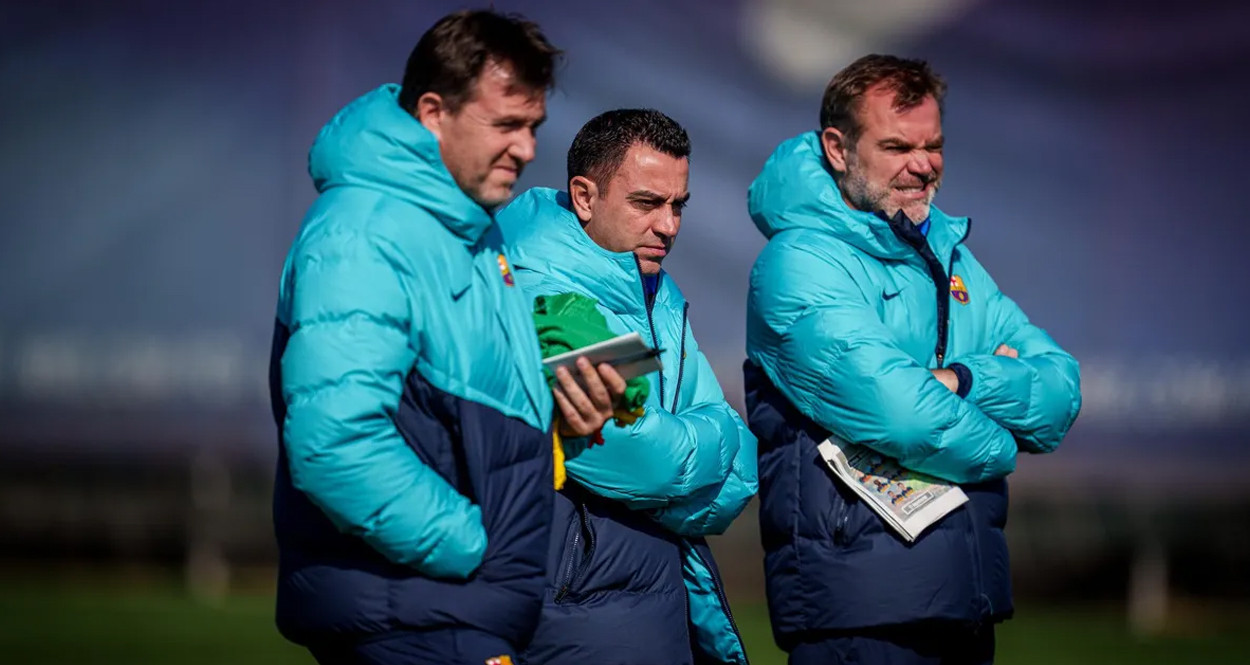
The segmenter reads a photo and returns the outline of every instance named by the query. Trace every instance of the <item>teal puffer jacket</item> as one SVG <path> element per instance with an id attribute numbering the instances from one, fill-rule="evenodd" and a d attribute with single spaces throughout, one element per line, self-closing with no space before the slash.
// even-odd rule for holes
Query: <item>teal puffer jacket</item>
<path id="1" fill-rule="evenodd" d="M 950 284 L 937 284 L 919 252 L 899 238 L 885 219 L 846 206 L 825 167 L 817 133 L 811 132 L 784 143 L 770 159 L 748 194 L 752 219 L 769 240 L 753 268 L 748 304 L 748 355 L 801 413 L 845 440 L 867 445 L 900 460 L 904 466 L 958 482 L 976 482 L 1004 476 L 1014 470 L 1017 447 L 1040 453 L 1058 446 L 1080 410 L 1079 365 L 1005 295 L 964 244 L 970 220 L 948 216 L 933 207 L 927 241 Z M 957 362 L 969 368 L 973 381 L 966 399 L 959 398 L 931 376 L 930 370 Z M 942 340 L 935 286 L 949 296 Z M 991 355 L 1004 342 L 1020 351 L 1018 359 Z"/>
<path id="2" fill-rule="evenodd" d="M 632 253 L 614 253 L 601 248 L 588 237 L 568 205 L 567 194 L 549 189 L 530 189 L 497 215 L 517 267 L 517 280 L 532 297 L 573 291 L 595 299 L 614 333 L 638 332 L 649 343 L 662 349 L 663 371 L 650 375 L 651 388 L 644 415 L 632 425 L 604 427 L 604 444 L 571 451 L 566 466 L 573 488 L 557 497 L 557 512 L 581 513 L 595 545 L 589 560 L 574 562 L 586 571 L 574 577 L 571 597 L 567 591 L 546 607 L 530 658 L 536 662 L 684 663 L 677 650 L 689 652 L 686 606 L 694 643 L 717 662 L 742 662 L 745 658 L 711 555 L 702 536 L 724 532 L 757 490 L 756 440 L 726 400 L 708 361 L 701 352 L 689 327 L 687 301 L 671 278 L 662 271 L 652 306 L 648 306 L 638 265 Z M 559 641 L 573 635 L 581 644 L 599 644 L 603 652 L 561 650 Z M 563 589 L 559 576 L 569 566 L 557 566 L 552 582 Z M 594 604 L 594 612 L 579 612 L 577 601 Z M 550 630 L 552 647 L 544 651 L 546 630 Z M 630 635 L 623 640 L 620 625 L 630 625 Z"/>

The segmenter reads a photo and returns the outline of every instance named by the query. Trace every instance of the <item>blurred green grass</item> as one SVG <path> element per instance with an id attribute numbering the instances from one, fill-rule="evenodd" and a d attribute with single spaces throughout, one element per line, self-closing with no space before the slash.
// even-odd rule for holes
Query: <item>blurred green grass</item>
<path id="1" fill-rule="evenodd" d="M 273 628 L 271 595 L 236 593 L 218 605 L 195 602 L 171 584 L 136 583 L 132 585 L 5 580 L 0 587 L 0 661 L 9 665 L 151 663 L 261 665 L 312 664 L 305 651 L 284 641 Z M 1064 663 L 1068 665 L 1228 663 L 1245 662 L 1241 642 L 1250 631 L 1250 610 L 1244 607 L 1219 612 L 1210 607 L 1180 611 L 1166 635 L 1145 640 L 1135 639 L 1126 628 L 1122 611 L 1114 609 L 1049 606 L 1024 606 L 1016 619 L 999 628 L 998 663 L 1013 665 Z M 754 665 L 784 664 L 784 655 L 773 646 L 765 608 L 759 603 L 738 603 L 735 614 Z"/>

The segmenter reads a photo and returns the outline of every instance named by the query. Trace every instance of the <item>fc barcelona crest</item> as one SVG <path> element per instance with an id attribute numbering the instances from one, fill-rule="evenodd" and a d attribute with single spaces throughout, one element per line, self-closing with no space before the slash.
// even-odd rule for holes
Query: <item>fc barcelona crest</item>
<path id="1" fill-rule="evenodd" d="M 497 258 L 500 271 L 505 285 L 511 287 L 515 285 L 515 280 L 506 257 L 503 253 L 500 253 Z"/>
<path id="2" fill-rule="evenodd" d="M 950 281 L 950 295 L 958 302 L 963 305 L 967 305 L 970 301 L 969 293 L 960 277 L 954 274 Z"/>

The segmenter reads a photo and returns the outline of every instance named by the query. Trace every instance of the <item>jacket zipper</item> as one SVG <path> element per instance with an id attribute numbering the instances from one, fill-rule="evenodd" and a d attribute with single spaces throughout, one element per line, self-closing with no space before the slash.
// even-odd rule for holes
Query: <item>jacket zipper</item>
<path id="1" fill-rule="evenodd" d="M 714 568 L 705 561 L 697 548 L 691 545 L 690 550 L 708 570 L 712 577 L 714 588 L 718 599 L 743 653 L 744 662 L 749 663 L 744 643 L 719 577 Z M 686 342 L 689 307 L 689 301 L 683 305 L 683 311 L 680 329 L 681 340 L 678 351 L 678 371 L 670 413 L 677 413 L 680 396 L 680 387 L 683 379 L 686 356 Z M 658 338 L 655 328 L 653 314 L 654 299 L 648 296 L 644 275 L 641 270 L 641 265 L 635 256 L 635 261 L 638 268 L 653 348 L 659 348 Z M 660 403 L 662 408 L 665 401 L 663 370 L 660 374 Z M 686 605 L 686 617 L 689 624 L 690 618 L 689 599 Z M 657 297 L 659 285 L 657 282 Z"/>
<path id="2" fill-rule="evenodd" d="M 976 609 L 977 613 L 977 620 L 978 626 L 988 614 L 992 614 L 993 608 L 984 590 L 984 585 L 982 575 L 982 555 L 975 528 L 972 522 L 973 514 L 969 511 L 965 511 L 969 521 L 967 535 L 973 555 L 974 563 L 973 574 L 977 595 L 976 601 L 978 605 Z"/>
<path id="3" fill-rule="evenodd" d="M 572 540 L 570 556 L 563 575 L 561 586 L 554 599 L 557 602 L 563 600 L 569 593 L 576 580 L 584 570 L 586 564 L 594 554 L 596 543 L 594 532 L 591 528 L 589 515 L 584 502 L 577 501 L 578 524 Z M 580 551 L 581 538 L 583 531 L 586 535 L 586 553 Z M 576 561 L 580 561 L 580 565 L 575 565 Z"/>
<path id="4" fill-rule="evenodd" d="M 562 579 L 561 585 L 554 599 L 557 603 L 567 596 L 571 586 L 574 568 L 574 563 L 579 554 L 579 548 L 581 533 L 581 525 L 579 524 L 576 529 L 570 547 L 570 552 L 569 557 Z"/>
<path id="5" fill-rule="evenodd" d="M 652 310 L 653 310 L 654 299 L 647 292 L 646 283 L 639 259 L 635 256 L 635 264 L 638 270 L 640 281 L 640 286 L 642 291 L 649 329 L 651 336 L 653 348 L 659 349 L 658 339 L 655 329 Z M 663 405 L 665 401 L 664 373 L 662 369 L 659 374 L 659 390 L 660 404 Z M 657 280 L 657 295 L 658 293 L 659 284 Z"/>
<path id="6" fill-rule="evenodd" d="M 942 368 L 944 364 L 947 340 L 949 317 L 949 295 L 950 283 L 949 276 L 943 268 L 929 246 L 926 241 L 923 250 L 919 252 L 929 269 L 931 278 L 935 283 L 938 313 L 937 330 L 937 340 L 935 348 L 935 356 L 938 368 Z"/>
<path id="7" fill-rule="evenodd" d="M 953 273 L 953 265 L 957 249 L 966 241 L 971 229 L 971 219 L 969 219 L 968 224 L 959 240 L 953 246 L 947 264 L 945 278 L 945 286 L 946 295 L 942 303 L 944 307 L 944 314 L 940 329 L 941 333 L 939 352 L 936 354 L 939 368 L 943 366 L 943 360 L 946 348 L 949 323 L 950 302 L 949 288 Z"/>
<path id="8" fill-rule="evenodd" d="M 714 589 L 736 638 L 743 653 L 744 662 L 750 663 L 746 653 L 745 644 L 738 628 L 728 601 L 723 589 L 723 584 L 715 568 L 706 561 L 696 547 L 692 544 L 690 548 L 691 551 L 707 569 L 712 578 Z M 690 610 L 687 606 L 687 614 Z"/>
<path id="9" fill-rule="evenodd" d="M 913 248 L 925 264 L 935 285 L 938 312 L 937 329 L 937 340 L 934 352 L 938 368 L 944 367 L 948 335 L 950 300 L 950 272 L 953 268 L 954 252 L 966 239 L 970 231 L 970 222 L 963 235 L 952 249 L 950 261 L 945 269 L 939 261 L 928 242 L 927 237 L 923 235 L 914 226 L 904 230 L 896 222 L 890 221 L 890 227 L 903 242 Z"/>
<path id="10" fill-rule="evenodd" d="M 678 405 L 680 394 L 680 388 L 684 374 L 684 368 L 686 357 L 686 348 L 687 326 L 689 306 L 689 302 L 685 302 L 683 312 L 680 330 L 681 340 L 679 347 L 679 366 L 676 383 L 673 393 L 673 402 L 670 412 L 676 414 L 678 409 Z"/>
<path id="11" fill-rule="evenodd" d="M 952 248 L 950 257 L 944 271 L 926 238 L 922 238 L 922 245 L 912 245 L 917 251 L 928 267 L 937 287 L 939 316 L 938 327 L 939 338 L 935 350 L 935 355 L 939 369 L 943 366 L 945 355 L 949 322 L 950 297 L 949 292 L 955 254 L 959 246 L 963 244 L 969 236 L 971 228 L 970 218 L 963 234 Z M 969 525 L 966 533 L 973 555 L 973 573 L 978 606 L 977 610 L 979 615 L 986 612 L 984 605 L 989 605 L 988 599 L 984 592 L 981 565 L 982 555 L 979 542 L 971 522 L 972 516 L 968 513 Z M 907 238 L 899 234 L 908 244 L 912 244 Z"/>

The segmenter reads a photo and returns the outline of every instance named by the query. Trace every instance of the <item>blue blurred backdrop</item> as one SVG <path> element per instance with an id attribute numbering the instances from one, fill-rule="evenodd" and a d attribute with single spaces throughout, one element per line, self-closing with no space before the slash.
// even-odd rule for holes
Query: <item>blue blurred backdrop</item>
<path id="1" fill-rule="evenodd" d="M 1250 352 L 1247 348 L 1250 218 L 1245 176 L 1250 137 L 1243 122 L 1250 103 L 1250 4 L 1239 0 L 874 0 L 638 0 L 610 2 L 495 1 L 494 5 L 535 19 L 567 54 L 534 161 L 520 186 L 562 186 L 567 145 L 583 122 L 607 108 L 651 106 L 685 124 L 694 143 L 690 205 L 677 249 L 666 265 L 691 299 L 694 329 L 730 396 L 740 401 L 746 277 L 763 240 L 745 213 L 745 189 L 777 142 L 816 127 L 822 89 L 833 72 L 863 53 L 884 51 L 926 58 L 947 78 L 947 176 L 937 205 L 975 221 L 969 242 L 1006 292 L 1083 363 L 1085 408 L 1067 443 L 1053 456 L 1021 461 L 1017 495 L 1044 501 L 1083 493 L 1114 497 L 1117 510 L 1250 495 Z M 110 508 L 124 492 L 100 477 L 165 477 L 153 469 L 182 468 L 174 493 L 190 482 L 192 513 L 218 504 L 194 498 L 226 484 L 224 505 L 241 506 L 260 562 L 270 553 L 263 496 L 276 450 L 266 386 L 266 367 L 278 278 L 283 256 L 314 193 L 306 168 L 306 152 L 319 127 L 342 105 L 380 83 L 399 80 L 409 51 L 426 27 L 461 2 L 53 0 L 0 5 L 0 458 L 5 492 L 3 555 L 143 556 L 160 547 L 82 543 L 92 527 L 53 529 L 46 524 L 173 525 L 194 532 L 186 512 L 149 518 L 152 499 L 120 517 Z M 105 482 L 73 511 L 48 498 Z M 758 585 L 755 550 L 743 550 L 743 578 Z M 1155 543 L 1154 531 L 1131 527 L 1125 541 Z M 256 478 L 253 503 L 237 499 L 249 472 Z M 1044 551 L 1025 547 L 1017 561 L 1041 561 Z M 754 547 L 753 525 L 738 533 L 744 547 Z"/>
<path id="2" fill-rule="evenodd" d="M 692 204 L 670 269 L 690 296 L 696 331 L 730 393 L 738 393 L 743 348 L 745 277 L 763 241 L 745 214 L 745 189 L 776 143 L 815 126 L 822 87 L 835 70 L 861 53 L 884 50 L 927 58 L 948 78 L 948 175 L 938 205 L 975 221 L 970 241 L 1004 289 L 1084 363 L 1086 408 L 1062 457 L 1172 455 L 1183 438 L 1186 452 L 1244 461 L 1250 412 L 1250 353 L 1245 346 L 1249 232 L 1242 179 L 1249 139 L 1240 122 L 1250 101 L 1250 6 L 1240 2 L 1202 3 L 1032 0 L 842 3 L 796 0 L 681 1 L 637 0 L 628 3 L 500 2 L 495 6 L 535 18 L 567 55 L 538 154 L 520 185 L 561 185 L 566 146 L 585 119 L 614 106 L 654 106 L 685 123 L 693 139 Z M 459 2 L 114 2 L 7 3 L 0 21 L 0 145 L 0 388 L 1 446 L 30 446 L 32 454 L 65 446 L 109 447 L 109 454 L 164 454 L 171 447 L 213 445 L 264 460 L 274 453 L 264 377 L 277 277 L 286 247 L 314 193 L 305 169 L 305 154 L 318 128 L 338 107 L 380 82 L 399 80 L 407 53 L 426 26 Z"/>

